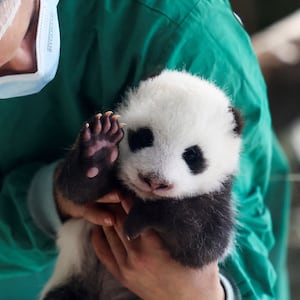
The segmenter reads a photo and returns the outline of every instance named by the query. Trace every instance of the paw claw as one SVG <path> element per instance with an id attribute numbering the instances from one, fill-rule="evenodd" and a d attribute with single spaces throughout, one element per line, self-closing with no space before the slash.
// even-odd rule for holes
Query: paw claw
<path id="1" fill-rule="evenodd" d="M 104 113 L 104 116 L 109 117 L 113 114 L 113 111 L 108 111 Z"/>
<path id="2" fill-rule="evenodd" d="M 112 119 L 117 120 L 121 117 L 120 116 L 119 114 L 114 114 L 112 117 Z"/>

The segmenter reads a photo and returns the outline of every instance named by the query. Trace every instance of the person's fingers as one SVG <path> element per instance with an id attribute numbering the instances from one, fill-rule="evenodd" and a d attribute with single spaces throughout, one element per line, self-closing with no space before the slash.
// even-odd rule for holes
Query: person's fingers
<path id="1" fill-rule="evenodd" d="M 120 203 L 121 201 L 121 197 L 119 193 L 115 191 L 113 192 L 111 192 L 96 200 L 96 202 L 101 203 Z"/>
<path id="2" fill-rule="evenodd" d="M 86 220 L 96 225 L 108 226 L 112 226 L 115 222 L 115 218 L 113 213 L 108 210 L 107 210 L 100 205 L 94 204 L 90 204 L 83 207 L 82 208 L 82 214 L 81 216 Z"/>
<path id="3" fill-rule="evenodd" d="M 129 240 L 125 233 L 125 224 L 127 217 L 127 215 L 122 208 L 121 208 L 116 216 L 116 221 L 114 225 L 115 230 L 118 236 L 127 252 L 127 255 L 139 253 L 140 243 L 140 239 L 139 237 L 133 240 Z"/>
<path id="4" fill-rule="evenodd" d="M 151 248 L 157 248 L 161 249 L 162 247 L 162 243 L 160 238 L 156 232 L 154 230 L 150 229 L 146 229 L 146 230 L 142 232 L 140 236 L 141 242 L 146 249 L 149 249 L 148 245 L 149 247 L 151 244 Z"/>
<path id="5" fill-rule="evenodd" d="M 111 226 L 114 224 L 115 220 L 113 212 L 113 205 L 115 205 L 121 201 L 119 197 L 118 193 L 111 193 L 94 203 L 86 204 L 77 204 L 70 200 L 65 198 L 59 191 L 56 191 L 56 198 L 57 208 L 59 213 L 63 219 L 67 219 L 71 217 L 76 218 L 83 218 L 88 221 L 94 224 L 98 225 L 107 226 Z"/>
<path id="6" fill-rule="evenodd" d="M 129 198 L 124 198 L 123 200 L 122 198 L 121 204 L 126 214 L 128 215 L 133 205 L 133 200 Z"/>
<path id="7" fill-rule="evenodd" d="M 125 266 L 127 263 L 127 256 L 128 256 L 126 248 L 123 240 L 120 239 L 114 227 L 103 227 L 103 231 L 110 248 L 113 255 L 116 261 L 119 266 Z"/>
<path id="8" fill-rule="evenodd" d="M 101 227 L 95 225 L 92 231 L 91 240 L 95 253 L 97 257 L 114 277 L 118 279 L 121 278 L 121 273 L 120 269 L 108 243 L 103 231 Z"/>

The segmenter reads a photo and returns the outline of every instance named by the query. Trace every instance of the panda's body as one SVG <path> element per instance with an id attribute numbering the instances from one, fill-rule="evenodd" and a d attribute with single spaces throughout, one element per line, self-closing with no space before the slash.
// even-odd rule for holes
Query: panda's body
<path id="1" fill-rule="evenodd" d="M 128 93 L 118 111 L 127 126 L 122 130 L 115 116 L 110 113 L 95 116 L 88 125 L 83 128 L 73 149 L 62 166 L 62 170 L 57 179 L 57 184 L 62 195 L 78 203 L 95 200 L 113 188 L 119 188 L 132 196 L 134 204 L 128 216 L 124 230 L 129 239 L 135 238 L 145 229 L 152 228 L 160 234 L 163 242 L 174 258 L 184 265 L 195 268 L 200 268 L 215 260 L 222 259 L 229 251 L 233 237 L 234 217 L 231 196 L 232 179 L 238 168 L 241 125 L 239 116 L 224 93 L 213 84 L 185 72 L 171 71 L 164 71 L 160 75 L 142 82 L 138 87 Z M 55 273 L 44 290 L 42 298 L 46 300 L 57 299 L 136 299 L 136 297 L 117 284 L 95 257 L 89 241 L 91 226 L 82 220 L 72 220 L 65 223 L 60 231 L 58 243 L 60 253 Z M 62 298 L 63 293 L 71 297 Z"/>

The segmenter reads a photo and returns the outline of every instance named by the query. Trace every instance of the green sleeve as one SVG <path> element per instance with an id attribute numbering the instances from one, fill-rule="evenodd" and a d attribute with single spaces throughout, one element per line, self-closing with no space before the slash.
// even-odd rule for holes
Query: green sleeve
<path id="1" fill-rule="evenodd" d="M 52 261 L 56 253 L 53 239 L 46 236 L 35 224 L 29 212 L 27 204 L 27 194 L 31 179 L 37 170 L 41 167 L 41 163 L 33 163 L 16 168 L 12 171 L 3 179 L 0 196 L 0 262 L 0 280 L 16 276 L 24 275 L 40 271 L 48 264 Z"/>

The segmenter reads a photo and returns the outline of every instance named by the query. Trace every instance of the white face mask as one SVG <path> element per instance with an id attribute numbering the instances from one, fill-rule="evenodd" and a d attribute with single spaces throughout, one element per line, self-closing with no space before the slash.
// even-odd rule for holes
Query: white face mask
<path id="1" fill-rule="evenodd" d="M 0 99 L 4 99 L 37 93 L 48 83 L 53 79 L 56 73 L 59 59 L 60 42 L 59 26 L 57 12 L 57 6 L 58 0 L 40 0 L 40 8 L 36 40 L 37 71 L 34 73 L 10 75 L 0 77 Z"/>

